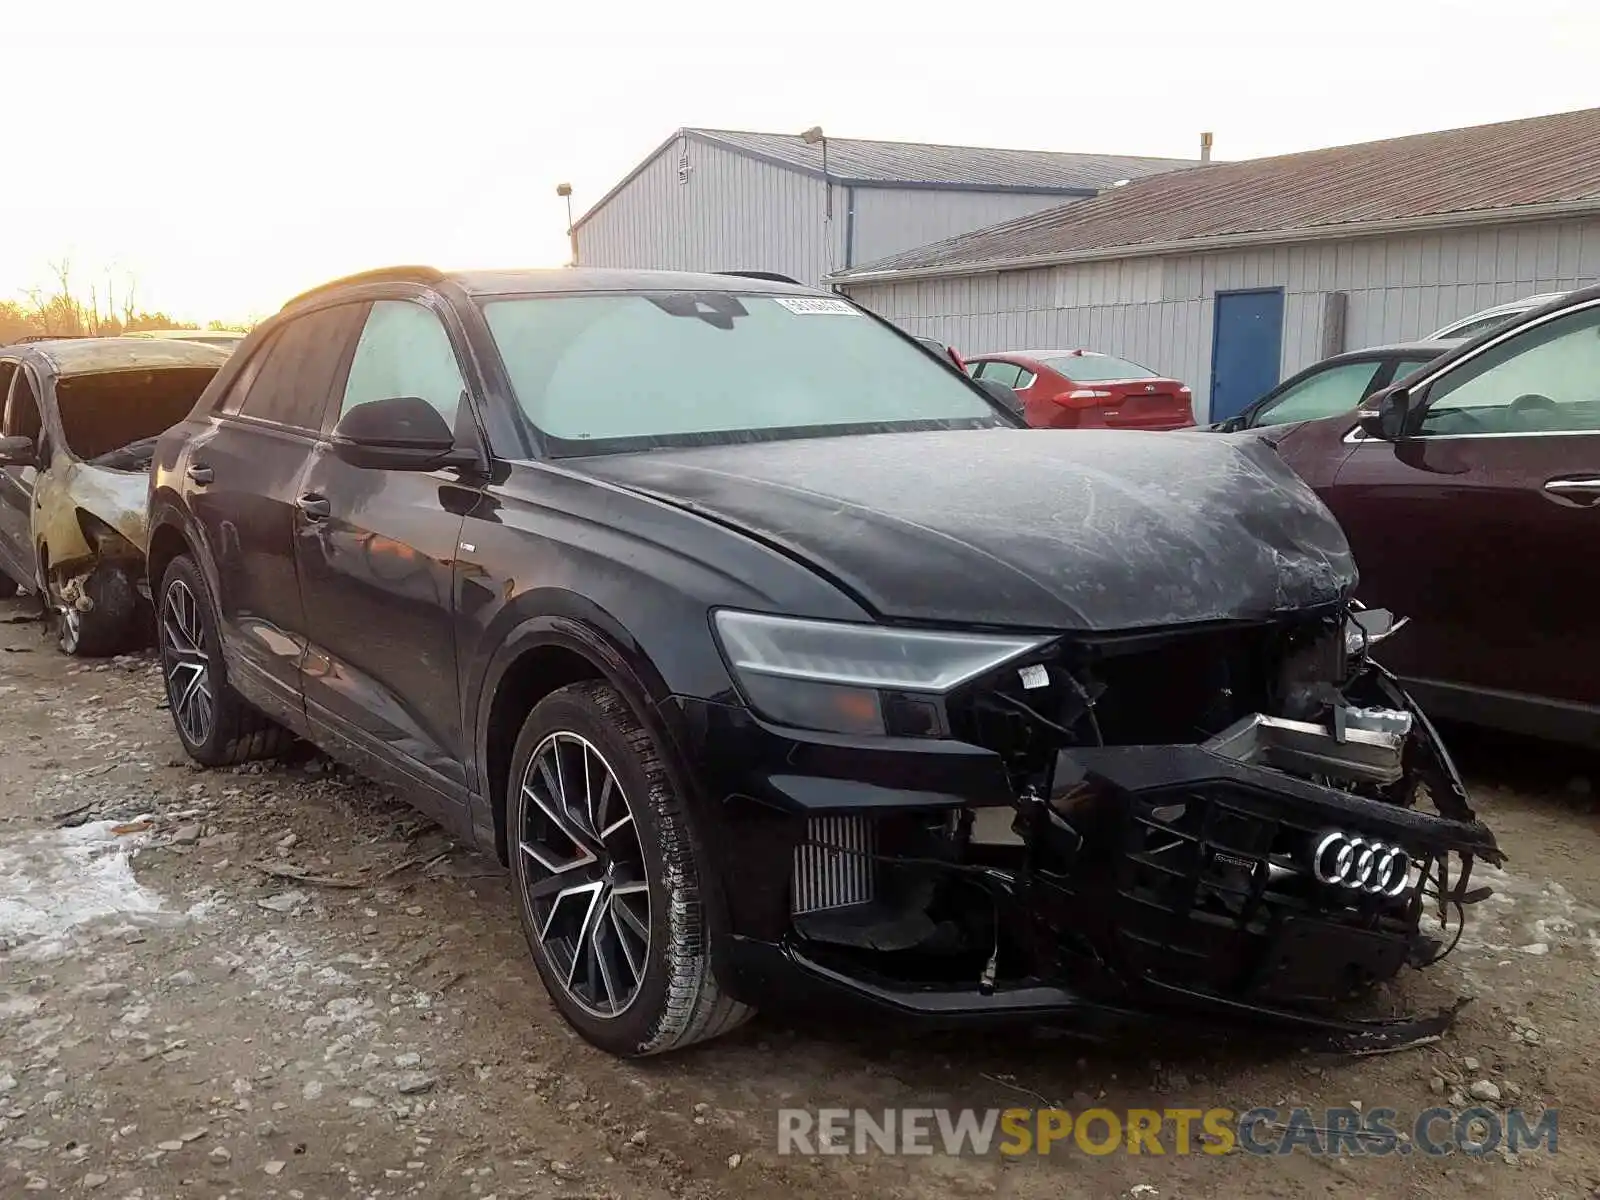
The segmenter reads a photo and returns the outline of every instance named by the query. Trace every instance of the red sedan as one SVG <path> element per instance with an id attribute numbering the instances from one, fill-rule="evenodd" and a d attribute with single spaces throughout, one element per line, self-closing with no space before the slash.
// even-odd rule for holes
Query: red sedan
<path id="1" fill-rule="evenodd" d="M 1035 428 L 1105 428 L 1163 430 L 1193 427 L 1192 390 L 1178 380 L 1162 377 L 1139 364 L 1087 349 L 1069 350 L 995 353 L 968 357 L 967 368 L 974 378 L 995 380 L 1013 388 L 1024 402 L 1027 422 Z"/>

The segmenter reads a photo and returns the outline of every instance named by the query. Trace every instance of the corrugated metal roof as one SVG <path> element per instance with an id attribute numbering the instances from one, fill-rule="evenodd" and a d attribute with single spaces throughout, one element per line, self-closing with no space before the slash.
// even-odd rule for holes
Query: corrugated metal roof
<path id="1" fill-rule="evenodd" d="M 1152 175 L 1084 201 L 990 226 L 841 273 L 842 279 L 904 272 L 929 275 L 1118 255 L 1158 247 L 1162 252 L 1201 248 L 1209 241 L 1239 239 L 1286 241 L 1358 228 L 1504 210 L 1600 202 L 1600 108 Z"/>
<path id="2" fill-rule="evenodd" d="M 953 185 L 979 188 L 1096 191 L 1120 180 L 1197 165 L 1193 160 L 894 142 L 828 137 L 828 175 L 843 183 L 928 186 Z M 688 128 L 685 133 L 820 176 L 822 172 L 822 146 L 806 144 L 798 135 Z"/>

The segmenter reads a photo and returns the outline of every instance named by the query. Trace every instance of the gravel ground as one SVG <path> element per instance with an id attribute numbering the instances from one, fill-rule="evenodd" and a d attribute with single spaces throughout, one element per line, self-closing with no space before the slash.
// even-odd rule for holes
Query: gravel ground
<path id="1" fill-rule="evenodd" d="M 299 761 L 220 772 L 193 770 L 181 756 L 149 657 L 82 665 L 59 656 L 18 602 L 0 605 L 0 1195 L 327 1197 L 952 1197 L 1081 1198 L 1385 1196 L 1597 1197 L 1600 1179 L 1595 1133 L 1600 1045 L 1600 878 L 1592 852 L 1600 832 L 1583 756 L 1459 734 L 1478 804 L 1511 856 L 1507 872 L 1487 872 L 1499 895 L 1476 909 L 1459 951 L 1439 969 L 1403 978 L 1382 1000 L 1396 1009 L 1475 998 L 1442 1044 L 1360 1060 L 1195 1037 L 1176 1023 L 1167 1045 L 1092 1047 L 1049 1030 L 914 1039 L 891 1028 L 794 1027 L 761 1018 L 727 1039 L 668 1059 L 623 1064 L 569 1034 L 549 1003 L 526 954 L 504 877 L 384 791 L 308 752 Z M 1087 1154 L 1059 1147 L 1050 1157 L 778 1156 L 776 1111 L 782 1107 L 1111 1107 L 1389 1106 L 1405 1117 L 1472 1093 L 1496 1106 L 1561 1107 L 1558 1154 L 1355 1158 Z"/>

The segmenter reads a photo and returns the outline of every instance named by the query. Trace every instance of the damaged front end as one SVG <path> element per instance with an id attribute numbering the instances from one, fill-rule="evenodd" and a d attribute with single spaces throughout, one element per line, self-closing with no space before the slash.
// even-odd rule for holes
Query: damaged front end
<path id="1" fill-rule="evenodd" d="M 60 645 L 68 653 L 104 654 L 129 647 L 142 623 L 143 599 L 139 590 L 145 557 L 147 477 L 134 468 L 73 461 L 60 453 L 50 467 L 38 477 L 35 495 L 34 535 L 41 552 L 39 566 L 50 607 L 55 611 Z"/>
<path id="2" fill-rule="evenodd" d="M 1341 604 L 1323 615 L 1126 635 L 1073 635 L 1022 656 L 946 695 L 929 721 L 947 739 L 992 751 L 1004 764 L 1009 803 L 860 808 L 811 815 L 793 857 L 787 956 L 807 972 L 912 1015 L 1112 1016 L 1202 1010 L 1223 1021 L 1271 1022 L 1382 1045 L 1437 1032 L 1449 1021 L 1364 1022 L 1348 1017 L 1349 1002 L 1403 969 L 1437 962 L 1459 937 L 1467 906 L 1488 895 L 1471 884 L 1474 863 L 1503 861 L 1492 833 L 1473 815 L 1461 778 L 1430 722 L 1370 653 L 1396 626 L 1387 613 Z M 1424 912 L 1436 916 L 1442 939 L 1424 930 Z"/>

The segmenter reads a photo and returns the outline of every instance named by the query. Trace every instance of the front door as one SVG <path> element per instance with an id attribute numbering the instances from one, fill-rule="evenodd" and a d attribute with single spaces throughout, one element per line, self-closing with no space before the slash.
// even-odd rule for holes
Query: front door
<path id="1" fill-rule="evenodd" d="M 365 306 L 345 305 L 313 311 L 288 322 L 252 356 L 221 401 L 212 427 L 191 440 L 183 466 L 189 504 L 217 577 L 217 603 L 229 668 L 246 692 L 263 691 L 280 706 L 300 710 L 300 668 L 305 646 L 305 616 L 294 560 L 294 503 L 329 406 L 336 378 L 340 383 Z"/>
<path id="2" fill-rule="evenodd" d="M 1471 716 L 1473 705 L 1532 699 L 1563 706 L 1600 707 L 1600 623 L 1594 619 L 1594 597 L 1600 594 L 1600 558 L 1590 551 L 1600 538 L 1600 308 L 1600 303 L 1521 329 L 1432 379 L 1421 379 L 1411 399 L 1417 415 L 1400 441 L 1362 440 L 1354 448 L 1323 497 L 1347 529 L 1360 571 L 1360 598 L 1412 617 L 1414 623 L 1382 648 L 1385 664 L 1408 678 L 1442 686 L 1424 691 L 1442 715 Z"/>
<path id="3" fill-rule="evenodd" d="M 4 563 L 4 572 L 31 589 L 35 586 L 38 574 L 32 524 L 33 499 L 39 471 L 34 466 L 0 466 L 0 558 Z M 27 368 L 15 363 L 0 364 L 0 435 L 29 437 L 33 442 L 37 461 L 47 464 L 50 450 L 44 431 L 37 386 Z"/>
<path id="4" fill-rule="evenodd" d="M 1213 422 L 1229 419 L 1276 386 L 1280 379 L 1284 297 L 1281 289 L 1220 292 L 1215 297 L 1214 327 L 1209 420 Z"/>
<path id="5" fill-rule="evenodd" d="M 354 467 L 334 456 L 325 442 L 317 448 L 299 490 L 296 550 L 310 642 L 303 678 L 308 717 L 425 768 L 432 781 L 464 787 L 466 748 L 462 729 L 455 653 L 453 575 L 464 513 L 477 496 L 448 472 L 409 472 Z M 444 324 L 432 309 L 408 300 L 384 300 L 373 303 L 342 392 L 341 412 L 365 402 L 401 396 L 415 396 L 433 404 L 453 427 L 471 415 L 461 411 L 465 379 Z"/>

